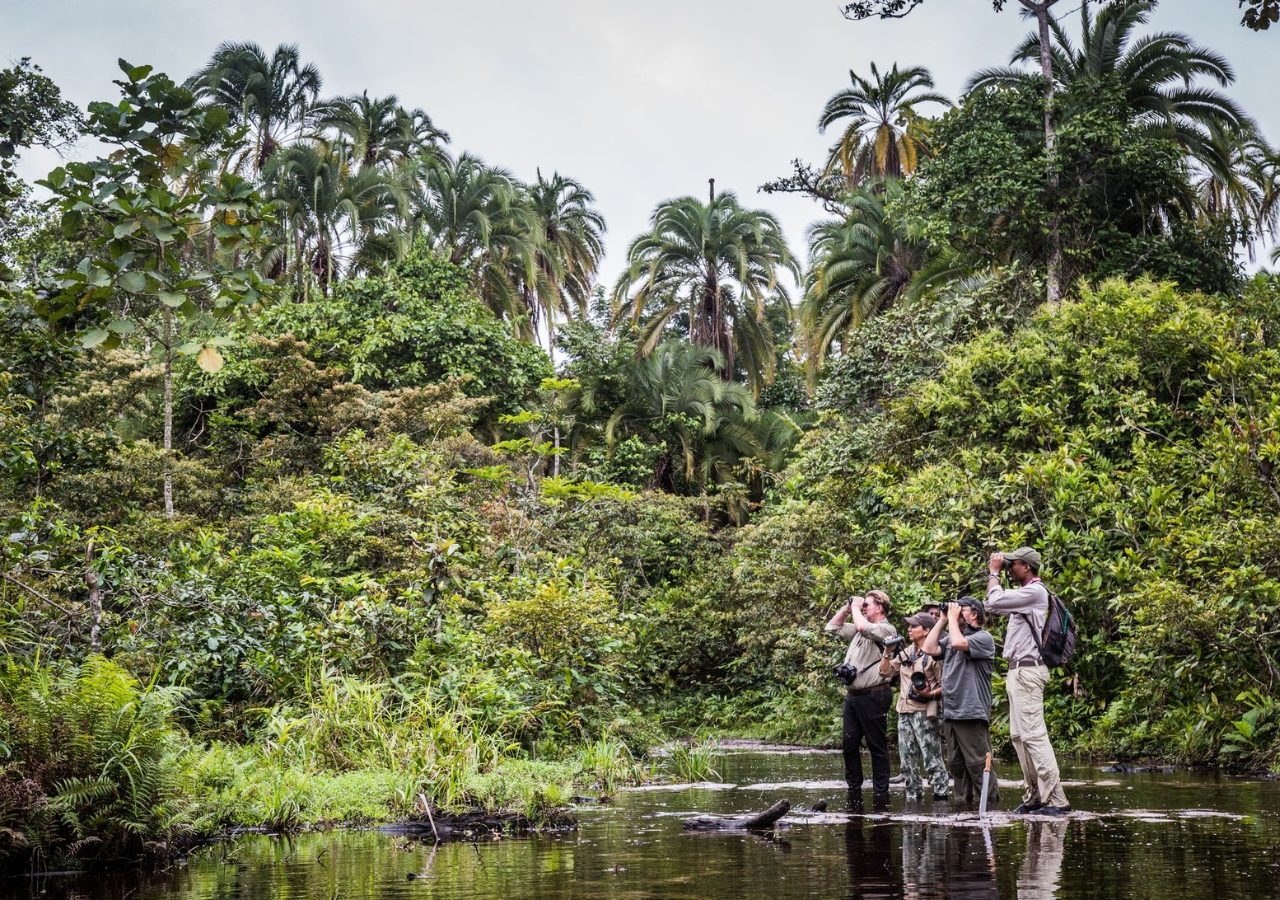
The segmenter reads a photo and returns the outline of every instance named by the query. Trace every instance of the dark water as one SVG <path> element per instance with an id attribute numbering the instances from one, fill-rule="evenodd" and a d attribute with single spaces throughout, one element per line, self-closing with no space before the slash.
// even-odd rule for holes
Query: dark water
<path id="1" fill-rule="evenodd" d="M 907 809 L 900 791 L 886 814 L 849 815 L 837 754 L 728 754 L 719 765 L 724 779 L 736 787 L 624 792 L 612 806 L 581 809 L 581 828 L 573 833 L 436 847 L 371 832 L 336 832 L 285 839 L 254 836 L 203 853 L 163 873 L 11 880 L 0 884 L 0 896 L 132 900 L 155 898 L 310 898 L 769 897 L 1089 897 L 1226 898 L 1280 896 L 1280 784 L 1191 774 L 1159 775 L 1107 774 L 1086 766 L 1067 770 L 1068 793 L 1077 813 L 1068 820 L 1017 818 L 997 813 L 986 824 L 939 804 Z M 698 812 L 737 813 L 763 809 L 782 796 L 805 808 L 824 798 L 831 804 L 826 814 L 798 812 L 770 835 L 684 833 L 681 819 Z M 1001 781 L 1006 807 L 1017 801 L 1014 783 Z"/>

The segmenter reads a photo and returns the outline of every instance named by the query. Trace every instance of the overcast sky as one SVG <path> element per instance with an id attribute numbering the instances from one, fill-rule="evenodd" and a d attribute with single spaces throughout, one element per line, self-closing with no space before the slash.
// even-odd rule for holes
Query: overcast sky
<path id="1" fill-rule="evenodd" d="M 841 19 L 838 0 L 563 0 L 464 2 L 381 0 L 341 4 L 324 0 L 222 0 L 215 2 L 112 0 L 0 0 L 0 62 L 31 55 L 76 103 L 115 98 L 116 59 L 151 64 L 181 80 L 202 64 L 221 40 L 256 41 L 268 49 L 294 42 L 324 76 L 323 94 L 396 94 L 405 106 L 424 108 L 451 136 L 453 151 L 466 149 L 529 180 L 538 168 L 573 176 L 594 192 L 609 225 L 605 281 L 619 272 L 627 246 L 662 199 L 685 194 L 706 195 L 708 177 L 716 177 L 717 191 L 735 190 L 743 203 L 773 210 L 794 250 L 803 256 L 805 230 L 821 213 L 809 200 L 756 193 L 760 183 L 786 173 L 794 156 L 819 161 L 831 138 L 816 133 L 817 114 L 829 96 L 848 84 L 848 69 L 866 73 L 870 63 L 928 66 L 942 92 L 954 99 L 974 69 L 1004 62 L 1029 25 L 1011 8 L 997 15 L 986 0 L 931 0 L 903 21 L 853 23 Z M 1198 43 L 1227 54 L 1239 76 L 1232 93 L 1261 124 L 1270 140 L 1280 140 L 1280 33 L 1253 33 L 1239 26 L 1236 0 L 1163 0 L 1151 27 L 1188 32 Z M 57 159 L 32 152 L 21 168 L 27 179 L 42 176 Z M 1063 11 L 1077 9 L 1079 0 L 1065 0 Z"/>

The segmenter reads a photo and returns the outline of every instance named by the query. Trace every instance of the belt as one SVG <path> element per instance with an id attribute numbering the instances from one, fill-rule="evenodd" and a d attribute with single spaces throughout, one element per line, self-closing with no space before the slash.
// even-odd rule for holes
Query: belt
<path id="1" fill-rule="evenodd" d="M 847 693 L 852 696 L 863 695 L 871 693 L 883 689 L 888 690 L 890 686 L 888 682 L 879 684 L 868 687 L 854 689 L 850 688 Z"/>
<path id="2" fill-rule="evenodd" d="M 1009 660 L 1009 668 L 1013 669 L 1025 667 L 1032 667 L 1043 666 L 1044 664 L 1040 659 L 1022 659 L 1020 660 Z"/>

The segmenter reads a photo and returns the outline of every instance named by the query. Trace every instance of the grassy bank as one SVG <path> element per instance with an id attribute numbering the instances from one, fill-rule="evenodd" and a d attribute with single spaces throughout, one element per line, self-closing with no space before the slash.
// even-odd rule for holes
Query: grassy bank
<path id="1" fill-rule="evenodd" d="M 576 794 L 610 793 L 623 784 L 652 777 L 657 771 L 617 739 L 605 737 L 552 759 L 535 759 L 481 727 L 463 710 L 438 706 L 422 694 L 343 677 L 318 675 L 311 692 L 292 705 L 246 712 L 255 723 L 246 742 L 201 738 L 209 723 L 199 721 L 182 689 L 138 682 L 115 663 L 91 656 L 82 666 L 7 665 L 0 686 L 0 748 L 6 756 L 0 783 L 0 851 L 5 869 L 100 865 L 168 856 L 193 843 L 241 827 L 286 831 L 312 827 L 393 822 L 423 815 L 427 803 L 440 817 L 467 812 L 514 813 L 536 824 L 556 819 Z M 671 775 L 688 774 L 688 765 L 668 765 Z"/>

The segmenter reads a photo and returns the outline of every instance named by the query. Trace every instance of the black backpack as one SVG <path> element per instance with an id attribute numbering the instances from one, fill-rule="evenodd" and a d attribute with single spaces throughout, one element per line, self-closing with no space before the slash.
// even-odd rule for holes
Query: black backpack
<path id="1" fill-rule="evenodd" d="M 1048 605 L 1043 630 L 1038 635 L 1032 627 L 1032 633 L 1043 662 L 1051 668 L 1067 665 L 1074 655 L 1078 636 L 1076 620 L 1056 594 L 1046 586 Z M 1033 623 L 1028 615 L 1022 614 L 1030 627 Z"/>

